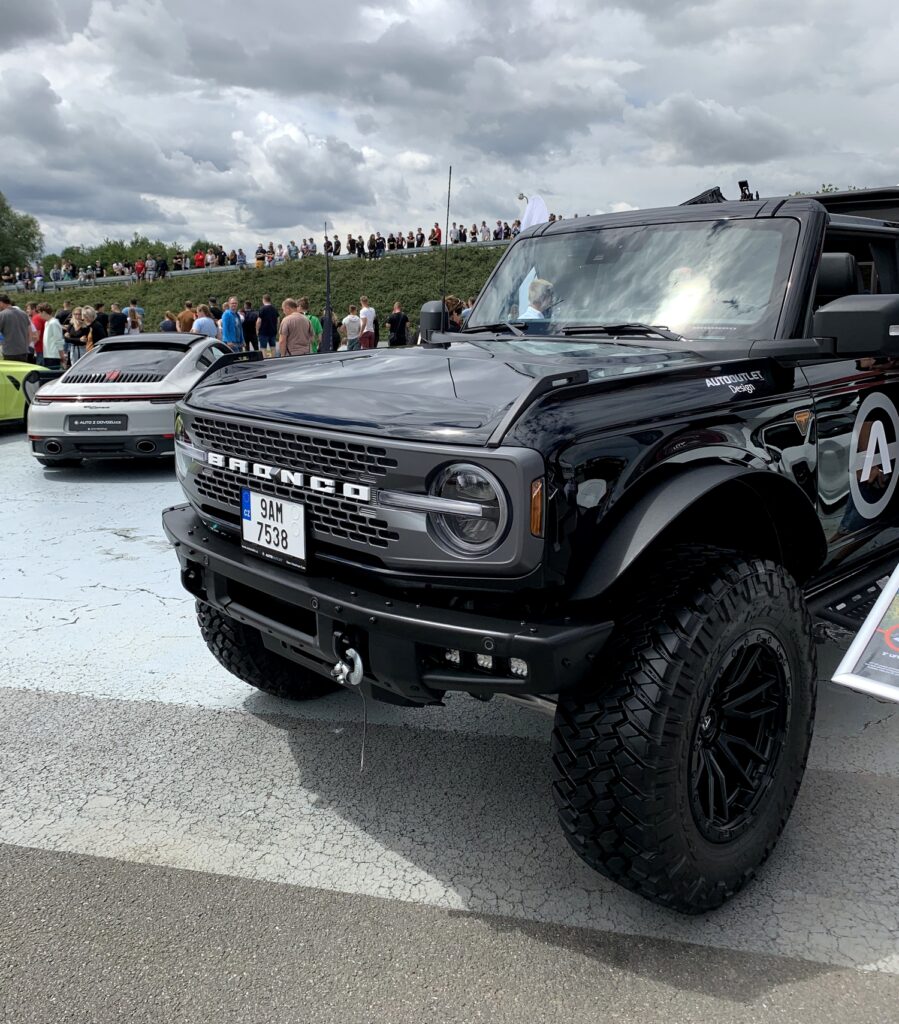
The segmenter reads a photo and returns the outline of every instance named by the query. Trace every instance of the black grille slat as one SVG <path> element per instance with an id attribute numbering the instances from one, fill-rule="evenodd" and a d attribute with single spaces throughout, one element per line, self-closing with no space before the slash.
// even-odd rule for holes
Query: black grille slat
<path id="1" fill-rule="evenodd" d="M 204 467 L 195 479 L 196 488 L 203 497 L 225 506 L 239 514 L 241 486 L 250 486 L 256 491 L 295 502 L 300 497 L 309 515 L 309 526 L 313 533 L 325 539 L 334 537 L 384 549 L 399 538 L 397 533 L 389 529 L 389 524 L 380 518 L 362 515 L 358 504 L 335 496 L 314 492 L 304 492 L 299 497 L 295 489 L 255 477 L 250 479 L 219 468 Z"/>
<path id="2" fill-rule="evenodd" d="M 221 454 L 306 474 L 326 476 L 342 482 L 355 483 L 385 476 L 398 463 L 384 447 L 289 431 L 262 425 L 230 423 L 197 416 L 188 428 L 192 438 L 203 447 Z M 306 505 L 309 530 L 320 539 L 344 543 L 348 542 L 384 550 L 400 538 L 384 519 L 365 514 L 360 504 L 335 495 L 309 491 L 298 494 L 295 488 L 254 476 L 250 478 L 234 471 L 207 465 L 202 468 L 194 481 L 199 494 L 239 515 L 241 486 L 250 486 L 257 491 L 287 500 L 300 500 Z"/>
<path id="3" fill-rule="evenodd" d="M 93 373 L 68 373 L 60 381 L 64 384 L 112 384 L 157 383 L 165 379 L 165 374 L 146 372 L 126 372 L 105 371 Z"/>
<path id="4" fill-rule="evenodd" d="M 198 416 L 193 422 L 191 432 L 202 446 L 220 453 L 267 464 L 274 464 L 280 468 L 333 477 L 346 482 L 357 482 L 376 477 L 383 477 L 398 464 L 383 447 L 342 441 L 258 425 L 244 424 L 233 424 Z"/>

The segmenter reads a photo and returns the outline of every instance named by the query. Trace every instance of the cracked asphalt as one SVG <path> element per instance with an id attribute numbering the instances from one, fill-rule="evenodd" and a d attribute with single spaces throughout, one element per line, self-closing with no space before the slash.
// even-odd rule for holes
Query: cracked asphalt
<path id="1" fill-rule="evenodd" d="M 361 706 L 354 694 L 340 693 L 306 707 L 254 692 L 221 669 L 204 647 L 158 519 L 162 508 L 181 499 L 170 464 L 90 464 L 75 470 L 44 470 L 31 459 L 21 433 L 0 432 L 0 466 L 8 525 L 0 571 L 4 639 L 0 663 L 0 1021 L 249 1021 L 556 1021 L 809 1021 L 897 1022 L 899 1012 L 899 708 L 824 684 L 809 771 L 787 832 L 757 881 L 721 912 L 694 920 L 664 912 L 607 883 L 573 857 L 556 825 L 549 792 L 548 719 L 527 709 L 454 697 L 445 709 L 370 708 L 365 772 L 360 775 Z"/>

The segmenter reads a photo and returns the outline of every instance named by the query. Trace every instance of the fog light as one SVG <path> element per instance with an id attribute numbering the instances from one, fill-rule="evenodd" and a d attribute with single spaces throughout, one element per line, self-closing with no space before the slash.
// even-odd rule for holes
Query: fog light
<path id="1" fill-rule="evenodd" d="M 481 654 L 476 655 L 477 666 L 484 669 L 492 670 L 493 666 L 493 658 L 491 655 Z"/>
<path id="2" fill-rule="evenodd" d="M 445 657 L 447 661 L 457 665 L 461 663 L 461 656 L 459 650 L 450 649 L 445 652 Z"/>
<path id="3" fill-rule="evenodd" d="M 516 658 L 512 658 L 510 661 L 510 670 L 513 675 L 521 677 L 527 677 L 528 673 L 528 667 L 527 662 L 522 659 Z"/>

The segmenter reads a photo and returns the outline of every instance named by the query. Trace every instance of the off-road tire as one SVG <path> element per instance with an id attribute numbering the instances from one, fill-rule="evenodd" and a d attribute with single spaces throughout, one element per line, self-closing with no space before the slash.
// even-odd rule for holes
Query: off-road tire
<path id="1" fill-rule="evenodd" d="M 783 567 L 773 562 L 707 546 L 684 545 L 658 556 L 658 570 L 642 578 L 638 593 L 633 588 L 601 664 L 601 673 L 588 690 L 559 698 L 553 733 L 554 796 L 564 833 L 579 857 L 606 877 L 663 906 L 693 915 L 717 908 L 743 887 L 771 853 L 786 823 L 800 787 L 810 744 L 815 709 L 816 659 L 811 620 L 798 585 Z M 757 802 L 748 801 L 741 827 L 708 838 L 709 817 L 697 812 L 699 764 L 709 725 L 708 703 L 717 692 L 727 709 L 730 690 L 722 681 L 739 656 L 748 658 L 755 646 L 777 666 L 780 711 L 769 714 L 780 751 L 770 756 L 771 770 L 759 766 Z"/>
<path id="2" fill-rule="evenodd" d="M 81 465 L 83 461 L 81 458 L 57 458 L 36 456 L 36 461 L 41 465 L 46 467 L 67 468 L 73 468 Z"/>
<path id="3" fill-rule="evenodd" d="M 259 631 L 230 618 L 203 602 L 196 601 L 196 612 L 202 636 L 213 655 L 230 672 L 253 687 L 278 697 L 299 701 L 319 698 L 339 688 L 334 681 L 314 673 L 268 650 L 264 645 Z"/>

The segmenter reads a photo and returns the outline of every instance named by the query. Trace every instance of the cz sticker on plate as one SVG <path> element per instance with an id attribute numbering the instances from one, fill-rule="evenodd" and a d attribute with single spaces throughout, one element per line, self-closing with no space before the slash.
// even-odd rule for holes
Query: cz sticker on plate
<path id="1" fill-rule="evenodd" d="M 283 563 L 301 567 L 306 567 L 305 508 L 303 504 L 276 498 L 243 488 L 241 492 L 241 517 L 243 546 L 253 552 Z"/>

